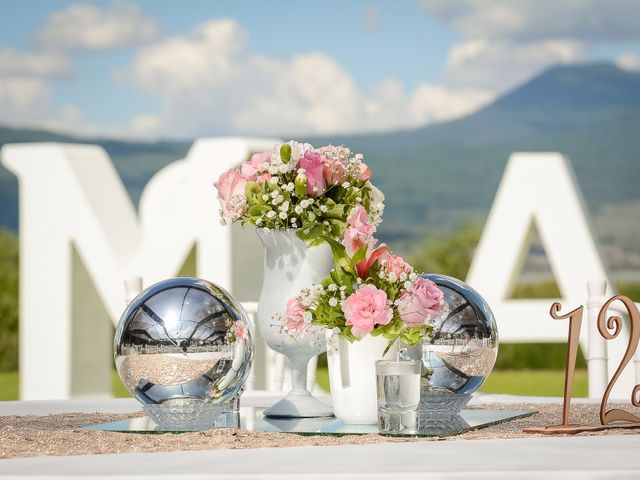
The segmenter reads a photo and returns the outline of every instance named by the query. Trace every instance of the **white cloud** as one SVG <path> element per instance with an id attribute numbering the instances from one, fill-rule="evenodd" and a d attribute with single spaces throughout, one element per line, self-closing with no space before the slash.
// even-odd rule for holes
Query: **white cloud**
<path id="1" fill-rule="evenodd" d="M 450 50 L 444 74 L 445 81 L 451 86 L 482 89 L 494 92 L 500 92 L 513 87 L 525 81 L 542 70 L 554 65 L 571 62 L 580 58 L 582 51 L 581 45 L 577 42 L 557 40 L 549 40 L 532 43 L 510 43 L 502 41 L 493 41 L 481 39 L 474 39 L 457 44 Z"/>
<path id="2" fill-rule="evenodd" d="M 422 9 L 428 15 L 441 19 L 463 34 L 467 38 L 500 39 L 523 42 L 531 42 L 550 39 L 561 39 L 577 41 L 624 41 L 640 39 L 640 29 L 638 29 L 638 18 L 640 14 L 640 4 L 635 0 L 546 0 L 422 0 Z"/>
<path id="3" fill-rule="evenodd" d="M 364 25 L 366 30 L 372 32 L 376 32 L 381 29 L 380 12 L 380 7 L 372 5 L 365 9 L 364 14 Z"/>
<path id="4" fill-rule="evenodd" d="M 32 76 L 44 78 L 50 78 L 59 77 L 67 75 L 71 72 L 71 64 L 65 56 L 55 53 L 50 52 L 28 53 L 20 54 L 8 49 L 0 49 L 0 75 L 5 76 Z"/>
<path id="5" fill-rule="evenodd" d="M 210 21 L 185 35 L 173 37 L 142 48 L 128 70 L 117 73 L 117 78 L 135 85 L 162 100 L 164 109 L 158 116 L 144 116 L 134 119 L 132 128 L 147 136 L 154 130 L 158 134 L 177 136 L 201 135 L 225 133 L 280 134 L 296 135 L 365 132 L 420 126 L 427 122 L 447 119 L 471 111 L 491 98 L 484 92 L 475 90 L 423 84 L 408 92 L 400 81 L 389 78 L 366 91 L 360 89 L 348 71 L 334 59 L 325 54 L 316 52 L 301 54 L 285 59 L 256 54 L 247 48 L 245 31 L 232 19 Z"/>
<path id="6" fill-rule="evenodd" d="M 117 1 L 103 8 L 89 3 L 81 3 L 72 5 L 65 9 L 52 14 L 47 25 L 35 34 L 36 43 L 44 49 L 65 50 L 103 51 L 139 45 L 155 38 L 159 32 L 159 28 L 153 19 L 145 15 L 137 5 Z"/>
<path id="7" fill-rule="evenodd" d="M 630 71 L 640 71 L 640 56 L 633 52 L 627 52 L 616 57 L 615 62 L 618 67 L 625 70 Z"/>

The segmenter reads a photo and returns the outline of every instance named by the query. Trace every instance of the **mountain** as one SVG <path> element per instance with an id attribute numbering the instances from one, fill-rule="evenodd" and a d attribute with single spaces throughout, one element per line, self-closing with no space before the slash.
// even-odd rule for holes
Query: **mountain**
<path id="1" fill-rule="evenodd" d="M 597 214 L 605 205 L 640 201 L 640 192 L 636 185 L 640 179 L 640 74 L 624 71 L 607 63 L 551 68 L 475 113 L 457 120 L 414 130 L 394 132 L 380 135 L 314 139 L 318 144 L 330 140 L 363 152 L 387 198 L 388 209 L 383 226 L 389 232 L 388 237 L 409 238 L 419 224 L 425 229 L 435 228 L 478 215 L 483 218 L 491 204 L 510 153 L 517 151 L 559 151 L 570 158 L 580 186 L 591 212 Z"/>
<path id="2" fill-rule="evenodd" d="M 447 228 L 464 219 L 482 220 L 490 207 L 509 155 L 515 151 L 559 151 L 570 158 L 589 209 L 594 214 L 611 210 L 611 205 L 640 202 L 640 74 L 621 70 L 610 64 L 592 64 L 553 67 L 473 114 L 457 120 L 417 129 L 370 135 L 356 135 L 306 139 L 317 145 L 330 143 L 347 145 L 353 150 L 364 154 L 375 175 L 374 181 L 387 195 L 387 208 L 380 236 L 387 241 L 411 241 L 424 230 Z M 149 178 L 160 168 L 185 154 L 190 144 L 178 142 L 141 143 L 97 139 L 82 141 L 102 145 L 112 158 L 132 198 L 136 201 Z M 17 185 L 13 176 L 0 167 L 0 224 L 17 228 Z M 46 141 L 80 142 L 80 140 L 43 131 L 0 128 L 0 143 Z M 632 221 L 636 234 L 640 239 L 640 228 Z"/>

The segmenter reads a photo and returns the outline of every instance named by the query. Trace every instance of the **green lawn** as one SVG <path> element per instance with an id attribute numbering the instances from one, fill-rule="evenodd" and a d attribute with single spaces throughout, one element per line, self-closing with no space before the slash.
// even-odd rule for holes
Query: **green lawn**
<path id="1" fill-rule="evenodd" d="M 482 387 L 481 391 L 485 393 L 494 393 L 539 396 L 563 396 L 564 371 L 558 370 L 495 370 Z M 0 372 L 0 400 L 16 400 L 18 396 L 18 372 Z M 578 397 L 587 396 L 587 373 L 585 369 L 580 369 L 575 372 L 573 396 Z M 120 381 L 115 371 L 112 378 L 112 391 L 115 397 L 128 397 L 128 393 Z M 318 368 L 317 380 L 321 387 L 328 391 L 328 376 L 326 368 Z"/>

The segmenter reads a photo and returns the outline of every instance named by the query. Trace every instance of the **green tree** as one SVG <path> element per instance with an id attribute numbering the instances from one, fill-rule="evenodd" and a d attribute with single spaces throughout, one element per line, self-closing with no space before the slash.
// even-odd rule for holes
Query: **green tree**
<path id="1" fill-rule="evenodd" d="M 412 254 L 411 263 L 418 272 L 438 273 L 447 275 L 464 280 L 468 272 L 473 255 L 480 238 L 481 231 L 479 225 L 472 223 L 465 223 L 451 233 L 427 237 L 419 249 Z"/>
<path id="2" fill-rule="evenodd" d="M 8 230 L 0 229 L 0 371 L 14 371 L 18 369 L 18 341 L 19 317 L 18 294 L 19 266 L 19 255 L 18 238 L 16 234 Z"/>

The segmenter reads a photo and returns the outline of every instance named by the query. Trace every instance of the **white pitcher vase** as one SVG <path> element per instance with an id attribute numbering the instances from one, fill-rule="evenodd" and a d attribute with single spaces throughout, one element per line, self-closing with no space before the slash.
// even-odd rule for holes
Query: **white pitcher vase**
<path id="1" fill-rule="evenodd" d="M 326 244 L 310 247 L 296 236 L 296 230 L 263 232 L 258 228 L 257 233 L 263 245 L 265 255 L 263 284 L 257 311 L 257 322 L 261 335 L 269 347 L 287 357 L 291 366 L 292 389 L 284 398 L 265 411 L 265 416 L 280 417 L 319 417 L 332 415 L 331 408 L 311 395 L 306 386 L 308 361 L 313 357 L 326 350 L 325 330 L 314 326 L 309 326 L 302 336 L 285 331 L 281 320 L 286 319 L 286 303 L 304 288 L 310 287 L 328 275 L 333 265 L 331 248 Z"/>
<path id="2" fill-rule="evenodd" d="M 377 424 L 377 396 L 375 362 L 383 358 L 391 358 L 396 355 L 397 347 L 395 343 L 385 355 L 385 351 L 390 341 L 381 336 L 374 337 L 369 335 L 358 341 L 352 342 L 327 329 L 327 355 L 331 396 L 334 415 L 346 424 Z"/>

